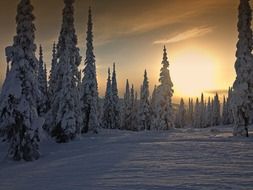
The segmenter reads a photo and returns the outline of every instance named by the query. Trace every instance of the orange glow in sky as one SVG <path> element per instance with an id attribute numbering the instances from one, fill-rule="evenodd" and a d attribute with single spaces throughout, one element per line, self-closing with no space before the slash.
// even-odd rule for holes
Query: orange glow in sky
<path id="1" fill-rule="evenodd" d="M 190 97 L 199 96 L 201 92 L 211 90 L 216 88 L 215 75 L 216 77 L 216 65 L 217 61 L 215 59 L 213 55 L 209 55 L 208 52 L 198 49 L 189 49 L 191 50 L 181 51 L 179 50 L 173 59 L 173 63 L 171 66 L 171 74 L 174 82 L 174 86 L 175 94 L 179 96 L 186 96 Z"/>

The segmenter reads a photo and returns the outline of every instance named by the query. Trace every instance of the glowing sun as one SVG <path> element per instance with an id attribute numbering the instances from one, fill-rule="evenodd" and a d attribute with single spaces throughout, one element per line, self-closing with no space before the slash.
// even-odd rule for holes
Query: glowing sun
<path id="1" fill-rule="evenodd" d="M 192 49 L 194 50 L 178 52 L 172 60 L 171 65 L 171 71 L 172 79 L 174 84 L 175 94 L 179 96 L 189 97 L 198 96 L 203 92 L 211 89 L 215 89 L 215 59 L 211 56 L 202 50 Z"/>

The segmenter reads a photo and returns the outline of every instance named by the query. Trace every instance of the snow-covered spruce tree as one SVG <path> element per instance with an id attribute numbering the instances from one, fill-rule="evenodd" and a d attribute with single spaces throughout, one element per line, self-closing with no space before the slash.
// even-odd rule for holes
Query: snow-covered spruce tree
<path id="1" fill-rule="evenodd" d="M 79 101 L 78 90 L 75 83 L 73 79 L 73 74 L 69 60 L 71 50 L 66 49 L 66 53 L 60 57 L 59 61 L 58 72 L 61 77 L 61 85 L 58 85 L 59 89 L 57 89 L 52 107 L 52 111 L 53 110 L 57 111 L 53 113 L 55 118 L 55 122 L 51 130 L 51 135 L 55 138 L 58 143 L 64 143 L 68 142 L 76 137 L 80 133 L 81 125 L 81 116 L 80 118 L 81 112 L 80 108 L 78 105 Z"/>
<path id="2" fill-rule="evenodd" d="M 196 128 L 200 128 L 201 126 L 201 119 L 200 121 L 201 113 L 201 106 L 199 102 L 199 101 L 198 97 L 196 100 L 194 112 L 194 127 Z"/>
<path id="3" fill-rule="evenodd" d="M 224 95 L 223 99 L 222 112 L 222 124 L 224 125 L 228 125 L 229 123 L 229 113 L 228 104 L 226 99 Z"/>
<path id="4" fill-rule="evenodd" d="M 54 95 L 54 94 L 56 87 L 57 73 L 56 69 L 57 65 L 57 58 L 56 49 L 56 45 L 54 42 L 53 46 L 52 55 L 51 68 L 49 78 L 49 80 L 48 85 L 49 83 L 48 91 L 49 101 L 51 105 Z"/>
<path id="5" fill-rule="evenodd" d="M 86 44 L 87 48 L 86 52 L 85 67 L 83 71 L 84 75 L 82 82 L 81 91 L 82 112 L 83 116 L 83 124 L 82 133 L 86 133 L 90 130 L 96 132 L 96 130 L 99 126 L 98 107 L 98 87 L 96 75 L 96 69 L 95 56 L 93 50 L 93 34 L 92 30 L 93 26 L 92 19 L 91 8 L 89 8 L 88 21 L 87 28 L 88 26 L 87 33 Z"/>
<path id="6" fill-rule="evenodd" d="M 186 123 L 186 111 L 184 101 L 185 100 L 181 99 L 180 103 L 176 116 L 175 123 L 175 127 L 180 128 L 181 128 L 185 127 Z"/>
<path id="7" fill-rule="evenodd" d="M 130 113 L 130 125 L 128 129 L 133 131 L 137 131 L 138 129 L 138 96 L 137 92 L 135 92 L 134 86 L 133 83 L 130 91 L 130 109 L 129 107 Z"/>
<path id="8" fill-rule="evenodd" d="M 75 81 L 73 82 L 77 83 L 78 82 L 78 78 L 79 72 L 78 68 L 81 63 L 82 57 L 80 56 L 79 49 L 77 45 L 78 42 L 74 24 L 74 8 L 73 3 L 74 5 L 75 0 L 64 0 L 65 6 L 63 10 L 63 16 L 61 29 L 59 39 L 58 37 L 57 52 L 56 50 L 57 59 L 60 59 L 62 55 L 63 55 L 67 48 L 70 48 L 71 53 L 70 56 L 69 54 L 70 58 L 71 69 L 73 73 Z M 67 43 L 71 43 L 71 47 L 67 44 Z"/>
<path id="9" fill-rule="evenodd" d="M 147 75 L 147 71 L 145 70 L 144 74 L 144 78 L 143 83 L 141 88 L 140 99 L 139 116 L 140 124 L 139 129 L 142 130 L 150 130 L 151 126 L 151 111 L 149 97 L 149 83 Z"/>
<path id="10" fill-rule="evenodd" d="M 252 31 L 251 27 L 252 15 L 252 11 L 250 5 L 249 0 L 240 0 L 239 11 L 238 25 L 239 39 L 237 45 L 237 50 L 236 55 L 237 59 L 235 64 L 235 68 L 237 76 L 233 86 L 233 93 L 232 98 L 234 121 L 234 130 L 233 132 L 234 136 L 248 136 L 248 126 L 250 122 L 252 113 L 253 99 L 252 92 L 253 94 L 253 76 L 252 78 L 253 73 L 252 69 L 253 59 L 251 52 L 252 52 Z"/>
<path id="11" fill-rule="evenodd" d="M 9 144 L 8 156 L 18 161 L 19 160 L 32 161 L 38 159 L 40 155 L 39 150 L 39 130 L 43 124 L 43 119 L 38 117 L 37 108 L 37 104 L 40 94 L 37 77 L 38 61 L 35 55 L 36 47 L 34 42 L 35 36 L 35 26 L 33 22 L 35 18 L 32 12 L 33 8 L 29 0 L 21 0 L 18 5 L 16 20 L 16 30 L 17 34 L 14 38 L 14 42 L 12 46 L 6 48 L 7 63 L 11 63 L 11 68 L 3 86 L 0 99 L 0 127 L 1 133 L 4 138 Z"/>
<path id="12" fill-rule="evenodd" d="M 112 128 L 115 129 L 119 129 L 120 127 L 120 105 L 118 93 L 117 80 L 116 76 L 116 72 L 115 63 L 113 65 L 112 82 L 112 106 L 113 112 L 113 116 L 112 120 L 113 118 Z"/>
<path id="13" fill-rule="evenodd" d="M 52 55 L 51 68 L 49 76 L 48 87 L 48 111 L 45 117 L 47 119 L 44 126 L 43 125 L 43 129 L 49 133 L 49 134 L 51 133 L 50 131 L 54 121 L 53 120 L 52 110 L 52 106 L 55 96 L 55 92 L 57 87 L 56 84 L 58 75 L 57 66 L 57 58 L 56 49 L 56 45 L 54 42 L 53 46 Z"/>
<path id="14" fill-rule="evenodd" d="M 40 101 L 39 102 L 38 109 L 39 115 L 44 116 L 48 110 L 48 94 L 47 79 L 47 75 L 46 64 L 44 64 L 43 57 L 43 52 L 42 47 L 40 44 L 39 53 L 39 58 L 38 75 L 38 79 L 39 89 L 41 93 Z"/>
<path id="15" fill-rule="evenodd" d="M 44 96 L 45 95 L 47 94 L 47 75 L 46 66 L 43 60 L 43 51 L 42 46 L 40 46 L 39 51 L 39 61 L 38 72 L 38 76 L 39 88 L 41 92 L 42 92 Z"/>
<path id="16" fill-rule="evenodd" d="M 186 110 L 186 124 L 190 126 L 191 126 L 193 125 L 194 111 L 193 99 L 189 98 L 188 102 L 188 106 Z"/>
<path id="17" fill-rule="evenodd" d="M 79 49 L 76 47 L 77 43 L 77 38 L 75 33 L 74 24 L 74 17 L 73 19 L 74 10 L 73 6 L 74 0 L 65 0 L 65 6 L 63 12 L 63 21 L 60 35 L 59 40 L 57 47 L 57 52 L 58 62 L 56 65 L 56 71 L 57 75 L 53 99 L 50 111 L 48 115 L 48 119 L 50 127 L 51 127 L 49 131 L 56 141 L 60 143 L 64 143 L 69 141 L 75 138 L 80 133 L 81 123 L 81 117 L 80 100 L 77 85 L 78 66 L 80 63 Z"/>
<path id="18" fill-rule="evenodd" d="M 124 103 L 122 113 L 123 113 L 122 116 L 122 120 L 121 129 L 125 130 L 129 130 L 131 126 L 131 97 L 130 92 L 129 81 L 127 80 L 126 84 L 126 88 L 124 96 Z"/>
<path id="19" fill-rule="evenodd" d="M 161 130 L 167 130 L 174 127 L 174 117 L 172 104 L 173 88 L 172 90 L 173 84 L 170 75 L 168 58 L 167 55 L 166 47 L 164 45 L 164 51 L 163 56 L 162 67 L 160 73 L 160 78 L 159 80 L 160 84 L 157 88 L 157 99 L 156 108 L 157 113 L 158 129 Z"/>
<path id="20" fill-rule="evenodd" d="M 154 86 L 154 89 L 152 93 L 151 100 L 151 129 L 155 130 L 156 129 L 157 131 L 158 127 L 158 122 L 159 124 L 157 114 L 158 113 L 157 108 L 157 86 Z"/>
<path id="21" fill-rule="evenodd" d="M 216 94 L 214 98 L 213 107 L 213 125 L 216 126 L 220 125 L 221 119 L 220 104 L 219 97 L 217 93 Z"/>
<path id="22" fill-rule="evenodd" d="M 111 78 L 110 69 L 109 67 L 108 72 L 107 86 L 104 101 L 103 111 L 102 126 L 103 128 L 112 129 L 113 127 L 112 125 L 113 121 L 112 121 L 113 116 L 113 112 L 112 105 L 113 107 L 112 96 L 112 89 Z"/>
<path id="23" fill-rule="evenodd" d="M 211 99 L 209 96 L 206 110 L 206 126 L 208 127 L 212 126 L 213 122 L 212 123 L 213 113 Z"/>

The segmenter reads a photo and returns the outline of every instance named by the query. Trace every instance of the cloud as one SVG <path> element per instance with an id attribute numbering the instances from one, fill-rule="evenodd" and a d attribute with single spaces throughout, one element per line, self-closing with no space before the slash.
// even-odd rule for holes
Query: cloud
<path id="1" fill-rule="evenodd" d="M 213 28 L 211 27 L 205 27 L 201 26 L 203 27 L 198 27 L 185 31 L 174 36 L 168 39 L 163 39 L 155 41 L 154 40 L 154 44 L 165 44 L 174 43 L 190 39 L 200 37 L 212 32 L 213 30 Z"/>
<path id="2" fill-rule="evenodd" d="M 172 17 L 168 17 L 165 13 L 159 13 L 159 11 L 152 10 L 151 14 L 146 15 L 144 14 L 140 16 L 126 15 L 125 16 L 119 15 L 119 19 L 115 19 L 111 17 L 100 15 L 97 17 L 95 25 L 97 30 L 95 31 L 97 35 L 97 41 L 102 45 L 116 39 L 124 39 L 132 36 L 141 35 L 145 33 L 153 33 L 155 31 L 161 30 L 166 27 L 181 23 L 187 18 L 195 15 L 195 11 L 187 11 L 179 15 L 176 15 Z"/>

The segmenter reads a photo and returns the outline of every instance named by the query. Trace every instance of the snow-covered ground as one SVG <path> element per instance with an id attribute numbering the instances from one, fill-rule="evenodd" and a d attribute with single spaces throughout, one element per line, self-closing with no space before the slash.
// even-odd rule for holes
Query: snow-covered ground
<path id="1" fill-rule="evenodd" d="M 68 144 L 56 144 L 52 142 L 43 142 L 41 146 L 42 157 L 38 161 L 29 163 L 21 162 L 13 162 L 4 158 L 5 154 L 5 149 L 2 143 L 0 147 L 0 189 L 3 190 L 157 190 L 181 190 L 185 189 L 222 190 L 228 189 L 229 190 L 253 189 L 253 138 L 236 138 L 231 136 L 231 128 L 218 128 L 201 129 L 203 130 L 193 129 L 175 130 L 167 132 L 132 132 L 108 130 L 103 130 L 97 135 L 90 134 L 80 139 Z"/>

